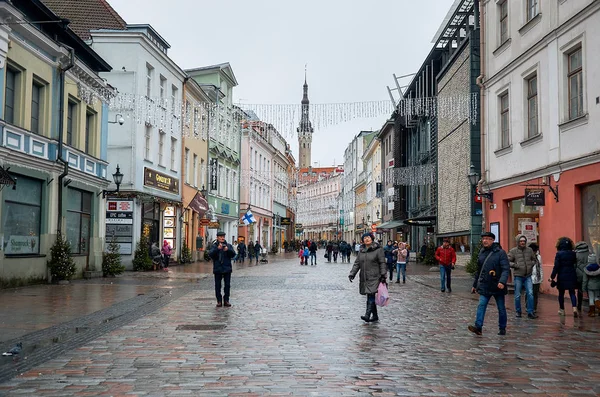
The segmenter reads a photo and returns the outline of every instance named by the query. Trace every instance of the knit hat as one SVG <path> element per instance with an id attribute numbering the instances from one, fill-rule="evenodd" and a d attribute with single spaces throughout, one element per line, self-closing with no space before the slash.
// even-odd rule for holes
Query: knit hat
<path id="1" fill-rule="evenodd" d="M 590 254 L 588 257 L 588 264 L 596 264 L 597 262 L 597 258 L 595 254 Z"/>
<path id="2" fill-rule="evenodd" d="M 370 237 L 373 241 L 373 235 L 371 233 L 367 232 L 365 233 L 361 236 L 361 241 L 363 241 L 365 237 Z"/>

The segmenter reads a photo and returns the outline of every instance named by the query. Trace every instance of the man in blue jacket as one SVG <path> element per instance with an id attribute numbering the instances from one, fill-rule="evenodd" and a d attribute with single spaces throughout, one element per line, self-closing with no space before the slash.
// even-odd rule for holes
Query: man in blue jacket
<path id="1" fill-rule="evenodd" d="M 500 248 L 499 245 L 494 243 L 495 239 L 495 235 L 490 232 L 485 232 L 481 235 L 482 239 L 482 248 L 478 257 L 478 268 L 471 292 L 480 294 L 475 324 L 467 326 L 469 330 L 477 335 L 481 335 L 486 309 L 492 295 L 495 299 L 499 314 L 499 335 L 506 335 L 507 315 L 505 304 L 505 296 L 507 292 L 506 284 L 508 279 L 510 268 L 508 257 L 505 251 Z"/>
<path id="2" fill-rule="evenodd" d="M 213 271 L 215 282 L 215 290 L 217 301 L 217 307 L 230 307 L 231 305 L 229 301 L 230 293 L 230 284 L 232 269 L 231 259 L 235 256 L 235 251 L 231 245 L 225 241 L 225 237 L 226 233 L 222 231 L 217 231 L 217 240 L 214 242 L 209 251 L 209 255 L 213 261 Z M 221 280 L 224 280 L 224 296 L 221 295 Z"/>

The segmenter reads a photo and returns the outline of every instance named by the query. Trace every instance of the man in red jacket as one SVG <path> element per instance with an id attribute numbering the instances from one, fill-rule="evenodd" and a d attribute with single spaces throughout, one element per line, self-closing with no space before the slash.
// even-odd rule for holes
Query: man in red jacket
<path id="1" fill-rule="evenodd" d="M 454 249 L 450 247 L 450 243 L 449 239 L 445 238 L 443 242 L 442 246 L 437 248 L 435 254 L 435 259 L 439 264 L 440 272 L 441 292 L 445 292 L 447 286 L 448 293 L 452 292 L 451 287 L 451 273 L 455 266 L 456 260 L 456 254 Z"/>

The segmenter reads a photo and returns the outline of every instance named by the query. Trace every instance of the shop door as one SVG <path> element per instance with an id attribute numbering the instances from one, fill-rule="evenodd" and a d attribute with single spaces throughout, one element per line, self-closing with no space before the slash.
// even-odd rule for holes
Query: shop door
<path id="1" fill-rule="evenodd" d="M 516 246 L 516 235 L 524 234 L 527 237 L 528 243 L 538 243 L 540 239 L 539 222 L 539 211 L 538 207 L 526 206 L 523 199 L 519 199 L 509 202 L 510 209 L 509 224 L 509 236 L 507 236 L 507 241 L 499 240 L 504 249 L 508 250 Z"/>

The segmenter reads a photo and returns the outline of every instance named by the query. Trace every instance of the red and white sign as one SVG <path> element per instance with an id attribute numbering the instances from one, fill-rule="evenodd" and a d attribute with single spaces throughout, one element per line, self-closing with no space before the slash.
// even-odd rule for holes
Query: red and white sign
<path id="1" fill-rule="evenodd" d="M 112 211 L 125 212 L 133 212 L 133 201 L 109 200 L 111 201 L 107 201 L 107 211 L 112 212 Z"/>

